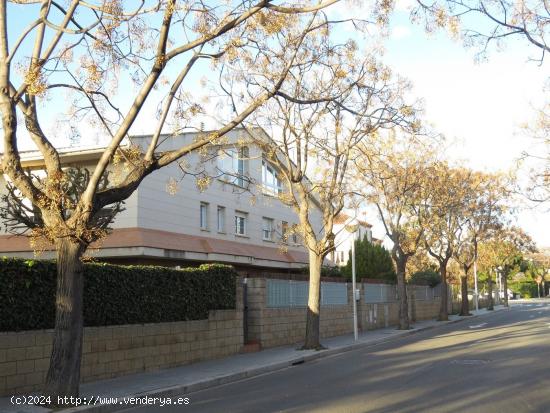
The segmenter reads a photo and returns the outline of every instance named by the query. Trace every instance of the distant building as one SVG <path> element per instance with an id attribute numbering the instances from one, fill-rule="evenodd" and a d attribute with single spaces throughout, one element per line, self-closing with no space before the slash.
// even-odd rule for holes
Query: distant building
<path id="1" fill-rule="evenodd" d="M 345 213 L 340 213 L 336 218 L 334 222 L 334 227 L 333 231 L 335 235 L 335 250 L 330 254 L 330 258 L 336 265 L 345 266 L 347 263 L 353 240 L 362 239 L 366 236 L 370 242 L 374 242 L 372 235 L 372 225 L 363 220 L 355 218 Z M 357 231 L 354 233 L 350 233 L 346 228 L 346 227 L 357 225 Z"/>
<path id="2" fill-rule="evenodd" d="M 239 269 L 272 269 L 284 271 L 296 270 L 307 264 L 308 256 L 297 235 L 290 230 L 298 221 L 297 215 L 274 196 L 284 190 L 275 167 L 266 161 L 258 147 L 237 145 L 242 131 L 237 129 L 227 135 L 227 144 L 209 149 L 213 155 L 206 160 L 196 153 L 186 156 L 187 174 L 182 174 L 182 166 L 176 162 L 148 176 L 139 187 L 125 202 L 125 210 L 116 217 L 112 232 L 91 255 L 102 261 L 129 264 L 151 264 L 175 266 L 184 266 L 210 262 L 221 262 L 235 265 Z M 32 258 L 33 252 L 27 237 L 9 235 L 1 228 L 0 233 L 0 255 Z M 62 151 L 61 160 L 65 166 L 77 165 L 92 168 L 104 148 L 85 150 L 73 149 Z M 174 149 L 197 138 L 195 132 L 178 136 L 166 136 L 160 148 L 161 151 Z M 40 152 L 22 153 L 22 166 L 40 170 L 43 166 Z M 199 190 L 194 173 L 204 173 L 212 178 L 209 186 L 203 191 Z M 145 148 L 151 136 L 136 136 L 131 139 L 133 144 Z M 316 227 L 320 230 L 321 218 L 320 212 L 313 219 Z M 6 181 L 0 175 L 0 192 L 5 191 Z M 53 257 L 53 251 L 45 251 L 44 258 Z M 263 131 L 257 130 L 266 139 L 270 139 Z"/>

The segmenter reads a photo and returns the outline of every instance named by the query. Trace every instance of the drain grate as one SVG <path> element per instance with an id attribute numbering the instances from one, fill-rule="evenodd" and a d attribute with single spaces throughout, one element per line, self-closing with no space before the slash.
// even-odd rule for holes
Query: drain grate
<path id="1" fill-rule="evenodd" d="M 489 363 L 489 360 L 475 359 L 457 359 L 451 361 L 451 364 L 464 365 L 483 365 Z"/>

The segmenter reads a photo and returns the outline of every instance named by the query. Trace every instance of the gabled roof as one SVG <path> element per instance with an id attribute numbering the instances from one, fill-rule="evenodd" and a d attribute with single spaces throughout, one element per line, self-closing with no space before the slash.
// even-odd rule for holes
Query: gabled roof
<path id="1" fill-rule="evenodd" d="M 357 221 L 361 226 L 369 228 L 373 228 L 371 224 L 363 220 L 357 219 L 355 217 L 355 219 L 344 213 L 340 213 L 335 217 L 334 224 L 340 225 L 344 225 L 352 220 Z"/>

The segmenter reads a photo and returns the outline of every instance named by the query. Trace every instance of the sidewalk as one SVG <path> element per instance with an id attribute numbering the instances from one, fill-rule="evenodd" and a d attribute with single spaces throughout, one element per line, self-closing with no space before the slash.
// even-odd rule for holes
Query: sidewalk
<path id="1" fill-rule="evenodd" d="M 292 365 L 352 350 L 361 347 L 370 346 L 437 327 L 494 313 L 483 310 L 472 311 L 473 317 L 449 316 L 448 322 L 439 322 L 432 320 L 417 322 L 411 330 L 397 330 L 393 327 L 367 331 L 360 334 L 357 343 L 353 339 L 353 334 L 323 339 L 322 344 L 328 349 L 321 351 L 308 350 L 302 351 L 297 350 L 297 344 L 269 349 L 254 353 L 239 354 L 225 358 L 203 362 L 152 372 L 142 373 L 82 384 L 80 390 L 82 398 L 100 397 L 105 398 L 124 398 L 140 396 L 159 397 L 186 396 L 188 393 L 282 369 Z M 52 410 L 45 408 L 25 405 L 19 406 L 12 404 L 9 397 L 0 398 L 0 413 L 44 413 Z M 64 410 L 62 412 L 83 412 L 106 413 L 133 407 L 125 404 L 87 405 Z M 501 306 L 496 306 L 494 312 L 505 309 Z"/>

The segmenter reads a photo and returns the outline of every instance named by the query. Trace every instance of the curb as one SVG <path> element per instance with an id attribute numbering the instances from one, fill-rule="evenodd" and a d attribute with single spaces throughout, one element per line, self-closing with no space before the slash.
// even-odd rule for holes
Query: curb
<path id="1" fill-rule="evenodd" d="M 367 342 L 354 343 L 340 347 L 319 351 L 315 353 L 304 356 L 298 356 L 292 359 L 244 371 L 221 376 L 186 385 L 177 385 L 147 392 L 131 394 L 124 396 L 117 396 L 118 399 L 136 397 L 134 398 L 153 397 L 157 397 L 166 398 L 178 396 L 183 397 L 182 394 L 194 392 L 242 380 L 285 369 L 292 366 L 306 362 L 341 354 L 361 348 L 373 346 L 381 344 L 422 332 L 438 328 L 446 325 L 458 323 L 483 316 L 494 314 L 505 309 L 501 308 L 498 310 L 447 321 L 432 325 L 403 331 L 390 336 L 372 340 Z M 90 412 L 91 413 L 109 413 L 131 408 L 142 407 L 147 405 L 127 404 L 106 404 L 102 405 L 84 405 L 72 408 L 58 410 L 64 413 Z M 47 410 L 52 412 L 55 410 Z"/>

